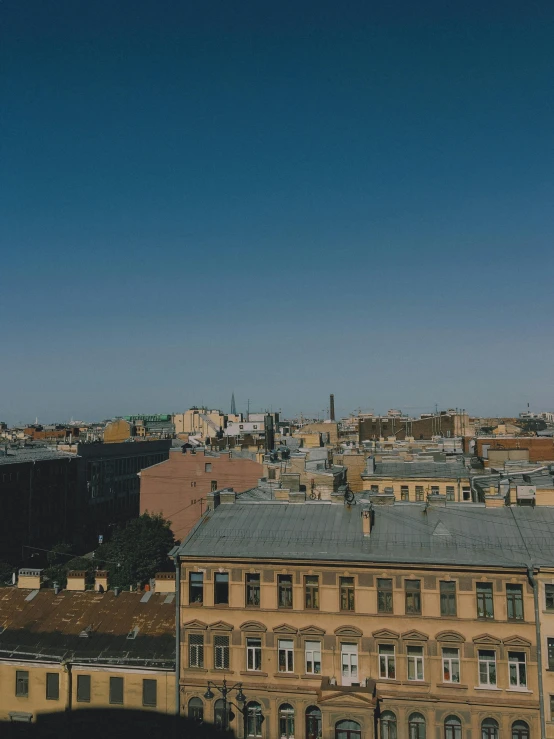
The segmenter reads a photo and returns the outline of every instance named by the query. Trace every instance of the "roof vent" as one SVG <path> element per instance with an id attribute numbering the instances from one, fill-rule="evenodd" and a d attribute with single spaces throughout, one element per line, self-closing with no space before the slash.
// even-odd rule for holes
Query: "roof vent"
<path id="1" fill-rule="evenodd" d="M 139 627 L 134 627 L 133 629 L 129 631 L 126 638 L 129 640 L 133 640 L 137 638 L 136 637 L 139 631 Z"/>
<path id="2" fill-rule="evenodd" d="M 89 638 L 92 631 L 92 625 L 89 625 L 84 629 L 80 632 L 79 637 L 82 638 Z"/>

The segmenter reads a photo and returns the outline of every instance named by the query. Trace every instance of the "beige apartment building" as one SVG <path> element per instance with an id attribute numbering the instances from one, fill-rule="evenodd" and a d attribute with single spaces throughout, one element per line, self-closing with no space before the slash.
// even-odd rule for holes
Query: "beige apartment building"
<path id="1" fill-rule="evenodd" d="M 409 460 L 396 458 L 377 460 L 372 456 L 368 457 L 365 469 L 362 473 L 363 490 L 375 493 L 387 493 L 393 495 L 396 500 L 407 502 L 424 502 L 429 495 L 443 495 L 448 502 L 471 502 L 476 500 L 470 481 L 470 471 L 462 456 L 445 457 L 444 461 L 437 461 L 430 455 L 415 455 Z"/>
<path id="2" fill-rule="evenodd" d="M 180 670 L 181 712 L 232 728 L 237 737 L 302 739 L 532 739 L 541 737 L 540 686 L 545 678 L 538 665 L 535 595 L 532 561 L 554 560 L 552 542 L 524 540 L 520 532 L 533 529 L 537 509 L 457 505 L 443 506 L 410 504 L 373 508 L 365 503 L 348 506 L 327 501 L 311 501 L 294 492 L 288 500 L 242 499 L 230 490 L 213 494 L 212 508 L 175 553 L 180 558 Z M 224 686 L 235 688 L 227 697 L 234 706 L 224 705 L 221 690 Z M 554 512 L 543 509 L 542 514 L 554 531 Z"/>
<path id="3" fill-rule="evenodd" d="M 225 428 L 227 420 L 238 420 L 239 416 L 227 416 L 218 410 L 212 410 L 204 408 L 192 408 L 182 413 L 177 413 L 172 416 L 172 421 L 175 427 L 175 434 L 180 435 L 186 434 L 200 437 L 204 439 L 215 436 L 217 433 Z"/>

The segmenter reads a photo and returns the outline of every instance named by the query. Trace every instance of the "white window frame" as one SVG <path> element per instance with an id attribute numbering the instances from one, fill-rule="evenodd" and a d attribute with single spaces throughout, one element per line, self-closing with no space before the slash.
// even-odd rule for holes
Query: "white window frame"
<path id="1" fill-rule="evenodd" d="M 410 681 L 416 681 L 420 682 L 424 680 L 424 650 L 422 646 L 414 645 L 407 645 L 407 679 Z M 409 676 L 412 669 L 414 677 Z"/>
<path id="2" fill-rule="evenodd" d="M 229 669 L 230 663 L 230 654 L 229 637 L 226 635 L 216 635 L 214 638 L 214 669 Z M 216 639 L 226 639 L 226 643 L 222 644 L 216 644 Z M 226 655 L 228 659 L 225 659 Z"/>
<path id="3" fill-rule="evenodd" d="M 497 688 L 497 679 L 496 650 L 478 650 L 478 670 L 479 686 L 484 687 L 490 687 Z M 486 665 L 487 682 L 481 682 L 481 664 Z M 495 679 L 494 683 L 490 681 L 491 664 L 494 667 Z M 480 656 L 485 652 L 489 652 L 493 654 L 493 658 Z"/>
<path id="4" fill-rule="evenodd" d="M 189 634 L 189 667 L 193 667 L 204 668 L 204 636 L 201 634 Z M 193 644 L 190 637 L 194 637 L 202 639 L 201 643 Z"/>
<path id="5" fill-rule="evenodd" d="M 460 651 L 458 648 L 448 647 L 442 647 L 442 670 L 443 668 L 442 678 L 444 683 L 460 684 Z M 457 662 L 457 670 L 458 680 L 453 680 L 454 671 L 453 664 Z M 446 650 L 449 650 L 456 653 L 456 655 L 445 655 Z M 447 666 L 450 677 L 448 680 L 445 676 L 446 668 Z"/>
<path id="6" fill-rule="evenodd" d="M 294 640 L 290 639 L 280 639 L 278 642 L 278 671 L 282 673 L 294 673 Z M 282 652 L 284 656 L 285 669 L 281 669 L 281 658 Z"/>
<path id="7" fill-rule="evenodd" d="M 247 650 L 247 662 L 246 667 L 247 671 L 254 671 L 259 672 L 262 668 L 262 655 L 261 638 L 246 638 Z M 255 665 L 259 664 L 259 666 Z"/>
<path id="8" fill-rule="evenodd" d="M 359 683 L 358 645 L 355 643 L 341 643 L 341 681 L 343 686 L 348 686 L 354 683 Z M 347 668 L 347 672 L 345 672 L 345 667 Z"/>
<path id="9" fill-rule="evenodd" d="M 321 642 L 317 641 L 305 641 L 305 674 L 312 674 L 317 675 L 321 674 Z M 320 668 L 316 670 L 316 665 Z"/>
<path id="10" fill-rule="evenodd" d="M 509 688 L 513 690 L 527 690 L 527 675 L 526 656 L 525 652 L 516 652 L 508 651 L 508 666 Z M 511 680 L 512 667 L 515 667 L 515 669 L 517 680 L 516 684 L 514 685 Z M 523 655 L 523 660 L 518 659 L 515 655 Z M 521 679 L 523 675 L 523 680 Z"/>
<path id="11" fill-rule="evenodd" d="M 379 675 L 380 679 L 396 679 L 396 650 L 394 644 L 380 644 L 378 648 L 379 658 Z M 391 661 L 394 673 L 394 676 L 390 677 L 390 667 Z M 382 651 L 382 648 L 392 648 L 392 653 Z"/>

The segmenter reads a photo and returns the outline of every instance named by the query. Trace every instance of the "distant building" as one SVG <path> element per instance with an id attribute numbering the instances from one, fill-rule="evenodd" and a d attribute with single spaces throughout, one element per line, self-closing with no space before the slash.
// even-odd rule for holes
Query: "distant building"
<path id="1" fill-rule="evenodd" d="M 549 462 L 554 461 L 554 439 L 550 437 L 524 436 L 506 436 L 502 437 L 488 436 L 478 436 L 475 440 L 475 452 L 477 456 L 484 460 L 486 465 L 491 451 L 505 452 L 512 450 L 522 453 L 521 458 L 525 458 L 532 462 Z M 503 455 L 495 454 L 495 462 L 500 462 Z M 506 459 L 511 458 L 507 454 Z"/>
<path id="2" fill-rule="evenodd" d="M 222 432 L 226 425 L 227 420 L 227 416 L 218 410 L 210 410 L 204 407 L 200 408 L 194 407 L 182 413 L 173 414 L 172 421 L 177 435 L 187 435 L 196 436 L 202 439 L 213 437 Z"/>
<path id="3" fill-rule="evenodd" d="M 412 419 L 405 417 L 399 418 L 395 416 L 367 417 L 361 418 L 359 422 L 359 442 L 393 437 L 399 440 L 411 438 L 418 440 L 429 440 L 435 437 L 473 436 L 474 430 L 469 421 L 469 416 L 464 413 L 448 411 L 435 414 L 422 415 L 419 419 Z"/>

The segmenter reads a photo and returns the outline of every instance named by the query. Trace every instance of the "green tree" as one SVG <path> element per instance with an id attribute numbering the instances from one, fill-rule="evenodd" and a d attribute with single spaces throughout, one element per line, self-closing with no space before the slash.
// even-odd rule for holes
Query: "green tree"
<path id="1" fill-rule="evenodd" d="M 110 571 L 110 582 L 111 586 L 127 587 L 139 583 L 144 584 L 158 572 L 169 569 L 172 565 L 167 555 L 175 542 L 170 523 L 161 516 L 144 513 L 139 517 L 130 521 L 124 528 L 116 529 L 111 540 L 98 548 L 95 553 L 94 564 Z"/>
<path id="2" fill-rule="evenodd" d="M 0 564 L 0 585 L 6 584 L 12 582 L 12 577 L 13 573 L 16 568 L 11 565 L 10 563 L 1 561 Z"/>

